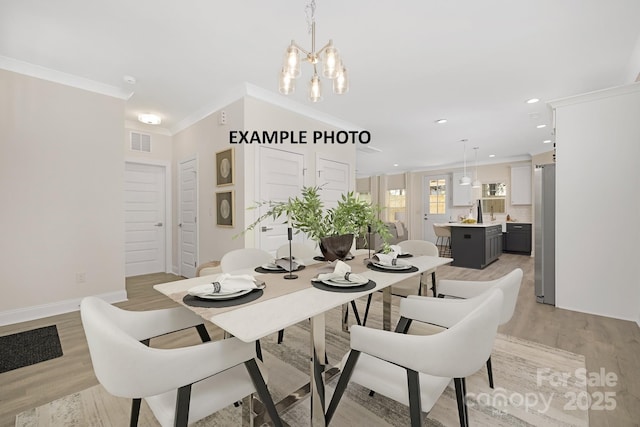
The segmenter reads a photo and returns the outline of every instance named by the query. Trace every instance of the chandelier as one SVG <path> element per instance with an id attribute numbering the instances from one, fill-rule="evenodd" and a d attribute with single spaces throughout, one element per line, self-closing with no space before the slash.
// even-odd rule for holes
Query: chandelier
<path id="1" fill-rule="evenodd" d="M 333 93 L 342 94 L 348 92 L 348 81 L 347 72 L 331 39 L 324 47 L 316 52 L 315 45 L 315 0 L 312 0 L 305 10 L 312 39 L 311 52 L 305 50 L 292 40 L 285 53 L 284 61 L 279 80 L 279 92 L 285 95 L 295 92 L 295 79 L 301 75 L 301 61 L 305 60 L 313 66 L 313 75 L 309 83 L 309 101 L 314 102 L 322 101 L 322 83 L 318 74 L 319 63 L 322 63 L 322 75 L 333 81 Z M 305 55 L 301 59 L 301 54 Z"/>

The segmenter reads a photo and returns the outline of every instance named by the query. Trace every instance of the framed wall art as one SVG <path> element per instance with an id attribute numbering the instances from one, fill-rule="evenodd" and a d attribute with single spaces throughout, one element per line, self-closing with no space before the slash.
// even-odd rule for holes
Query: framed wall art
<path id="1" fill-rule="evenodd" d="M 226 191 L 224 192 L 216 192 L 216 222 L 217 226 L 224 227 L 234 227 L 234 191 Z"/>
<path id="2" fill-rule="evenodd" d="M 235 165 L 234 164 L 234 148 L 230 148 L 216 153 L 216 182 L 217 186 L 221 186 L 232 185 L 234 182 Z"/>

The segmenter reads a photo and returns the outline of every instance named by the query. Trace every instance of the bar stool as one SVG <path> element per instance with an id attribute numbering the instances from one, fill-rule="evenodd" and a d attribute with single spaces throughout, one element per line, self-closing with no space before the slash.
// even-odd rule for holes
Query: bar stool
<path id="1" fill-rule="evenodd" d="M 444 226 L 433 224 L 433 228 L 436 236 L 437 237 L 436 244 L 440 251 L 440 255 L 443 256 L 451 257 L 451 230 L 449 226 Z"/>

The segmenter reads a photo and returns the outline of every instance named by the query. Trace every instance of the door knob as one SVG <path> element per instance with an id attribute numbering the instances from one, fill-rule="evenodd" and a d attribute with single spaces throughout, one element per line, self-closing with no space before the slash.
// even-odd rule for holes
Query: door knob
<path id="1" fill-rule="evenodd" d="M 274 228 L 263 226 L 261 228 L 262 233 L 263 232 L 265 232 L 273 229 Z"/>
<path id="2" fill-rule="evenodd" d="M 161 222 L 157 222 L 159 223 L 154 224 L 154 226 L 159 227 L 163 226 L 163 223 Z"/>

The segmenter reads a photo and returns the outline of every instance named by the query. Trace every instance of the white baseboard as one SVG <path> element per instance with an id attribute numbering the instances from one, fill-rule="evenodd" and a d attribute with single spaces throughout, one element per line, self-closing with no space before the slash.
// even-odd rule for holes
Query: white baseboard
<path id="1" fill-rule="evenodd" d="M 82 298 L 68 300 L 47 304 L 28 307 L 0 312 L 0 326 L 24 322 L 66 313 L 79 310 L 80 303 Z M 122 302 L 127 300 L 127 295 L 125 290 L 102 294 L 96 296 L 110 303 Z"/>

